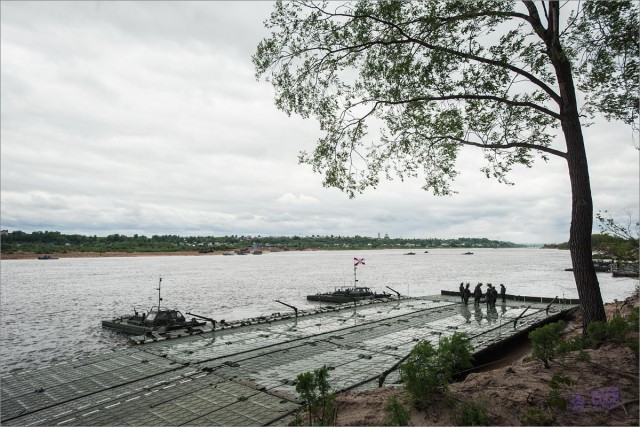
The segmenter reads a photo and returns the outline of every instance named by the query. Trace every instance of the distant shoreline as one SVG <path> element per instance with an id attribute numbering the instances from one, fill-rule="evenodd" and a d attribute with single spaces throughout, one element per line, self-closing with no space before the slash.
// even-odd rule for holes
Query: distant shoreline
<path id="1" fill-rule="evenodd" d="M 235 250 L 205 252 L 204 253 L 196 251 L 149 251 L 121 252 L 113 251 L 107 252 L 71 251 L 42 253 L 30 252 L 0 253 L 0 260 L 13 260 L 36 259 L 39 257 L 47 255 L 53 258 L 94 258 L 117 257 L 146 257 L 169 256 L 200 256 L 223 255 L 228 252 L 234 255 L 243 256 L 237 254 Z M 312 248 L 294 249 L 290 248 L 282 249 L 274 248 L 270 249 L 266 248 L 255 249 L 265 254 L 272 252 L 288 252 L 334 250 L 357 250 L 372 251 L 390 249 L 390 248 L 350 248 L 344 249 Z M 453 248 L 428 248 L 431 249 L 465 250 L 470 248 L 464 248 L 457 247 Z M 253 255 L 253 250 L 250 250 L 243 255 Z M 392 249 L 405 250 L 414 248 L 391 248 Z M 475 249 L 493 249 L 491 248 L 472 248 Z M 509 248 L 499 248 L 502 249 L 511 249 Z"/>
<path id="2" fill-rule="evenodd" d="M 117 257 L 145 257 L 168 256 L 201 256 L 222 255 L 228 251 L 216 251 L 205 253 L 190 251 L 158 252 L 89 252 L 69 251 L 62 253 L 55 252 L 44 254 L 39 254 L 31 252 L 27 253 L 19 252 L 21 253 L 0 254 L 0 260 L 13 260 L 36 259 L 41 256 L 48 255 L 54 258 L 94 258 Z M 268 253 L 270 250 L 262 250 L 263 253 Z M 245 255 L 253 255 L 250 252 Z M 232 255 L 238 255 L 234 253 Z"/>

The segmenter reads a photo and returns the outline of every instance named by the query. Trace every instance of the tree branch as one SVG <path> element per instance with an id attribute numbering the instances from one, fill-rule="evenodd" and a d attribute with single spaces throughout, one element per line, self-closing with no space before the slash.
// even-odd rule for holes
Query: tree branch
<path id="1" fill-rule="evenodd" d="M 483 11 L 485 12 L 480 12 L 464 14 L 459 15 L 450 17 L 438 17 L 437 19 L 442 22 L 449 22 L 459 20 L 464 20 L 469 18 L 488 17 L 509 17 L 522 19 L 526 21 L 530 21 L 530 17 L 528 15 L 516 12 L 487 11 Z"/>
<path id="2" fill-rule="evenodd" d="M 359 18 L 368 18 L 387 26 L 395 29 L 407 40 L 388 42 L 381 41 L 367 42 L 376 44 L 389 45 L 401 43 L 414 43 L 426 48 L 437 51 L 446 53 L 463 58 L 509 70 L 526 78 L 534 84 L 539 87 L 555 101 L 559 104 L 561 103 L 561 96 L 555 93 L 549 86 L 529 72 L 509 64 L 475 55 L 428 43 L 410 36 L 397 24 L 393 23 L 371 15 L 349 15 L 343 14 L 344 17 L 350 17 L 354 19 Z M 545 39 L 541 36 L 544 41 Z"/>
<path id="3" fill-rule="evenodd" d="M 436 45 L 424 41 L 411 36 L 404 31 L 401 24 L 388 21 L 373 15 L 357 15 L 350 13 L 341 13 L 329 12 L 312 3 L 301 2 L 308 7 L 326 15 L 354 19 L 370 19 L 383 25 L 398 31 L 406 40 L 376 40 L 335 49 L 330 49 L 318 47 L 306 49 L 302 51 L 322 50 L 326 51 L 326 57 L 334 53 L 345 52 L 359 52 L 376 45 L 388 46 L 413 43 L 431 50 L 447 53 L 459 57 L 509 70 L 524 77 L 547 93 L 555 102 L 561 105 L 562 99 L 553 89 L 532 74 L 514 65 Z M 475 14 L 468 14 L 469 18 L 485 16 L 505 16 L 523 19 L 530 23 L 542 40 L 546 42 L 545 31 L 541 23 L 535 6 L 529 0 L 523 0 L 530 12 L 530 16 L 514 12 L 479 12 Z M 459 15 L 450 19 L 463 19 L 466 15 Z M 408 21 L 415 23 L 420 21 Z M 447 18 L 437 18 L 442 20 Z"/>
<path id="4" fill-rule="evenodd" d="M 564 158 L 566 158 L 567 154 L 561 151 L 547 147 L 524 143 L 491 144 L 487 144 L 477 143 L 459 138 L 452 137 L 448 137 L 448 138 L 456 141 L 463 145 L 473 146 L 478 147 L 485 149 L 497 149 L 520 148 L 525 148 L 544 152 Z"/>
<path id="5" fill-rule="evenodd" d="M 513 106 L 524 107 L 535 109 L 556 119 L 560 120 L 561 116 L 558 114 L 546 108 L 531 102 L 514 101 L 494 95 L 469 95 L 459 94 L 457 95 L 453 95 L 433 97 L 419 97 L 398 101 L 378 100 L 375 102 L 393 105 L 399 105 L 412 102 L 421 101 L 434 101 L 457 100 L 490 100 Z"/>

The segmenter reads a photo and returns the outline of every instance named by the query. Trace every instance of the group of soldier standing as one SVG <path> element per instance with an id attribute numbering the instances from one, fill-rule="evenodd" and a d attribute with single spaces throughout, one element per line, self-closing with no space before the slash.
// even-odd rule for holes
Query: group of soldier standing
<path id="1" fill-rule="evenodd" d="M 473 292 L 474 300 L 474 306 L 479 306 L 482 298 L 484 296 L 488 308 L 493 308 L 498 298 L 498 290 L 490 283 L 487 284 L 486 292 L 483 294 L 482 288 L 483 284 L 478 282 Z M 468 301 L 472 293 L 470 289 L 470 283 L 466 283 L 466 285 L 461 281 L 459 289 L 461 299 L 464 304 L 468 304 Z M 506 287 L 502 284 L 500 284 L 500 291 L 499 293 L 503 303 L 506 303 Z"/>

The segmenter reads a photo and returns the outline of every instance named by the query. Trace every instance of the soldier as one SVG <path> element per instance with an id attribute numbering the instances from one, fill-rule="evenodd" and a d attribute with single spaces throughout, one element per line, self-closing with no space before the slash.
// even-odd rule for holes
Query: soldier
<path id="1" fill-rule="evenodd" d="M 506 287 L 502 284 L 500 284 L 501 290 L 500 288 L 500 293 L 502 300 L 503 303 L 506 303 Z"/>
<path id="2" fill-rule="evenodd" d="M 478 283 L 475 288 L 474 291 L 474 306 L 478 306 L 480 305 L 480 301 L 482 297 L 482 291 L 481 289 L 482 283 Z"/>
<path id="3" fill-rule="evenodd" d="M 492 286 L 492 292 L 491 307 L 495 309 L 495 305 L 498 297 L 498 292 L 496 288 Z"/>
<path id="4" fill-rule="evenodd" d="M 492 297 L 493 296 L 492 285 L 493 284 L 489 283 L 487 284 L 487 288 L 485 292 L 485 300 L 487 308 L 487 309 L 491 307 Z"/>
<path id="5" fill-rule="evenodd" d="M 471 293 L 470 288 L 470 283 L 466 283 L 466 285 L 464 291 L 464 301 L 465 305 L 468 305 L 468 301 L 470 297 Z"/>

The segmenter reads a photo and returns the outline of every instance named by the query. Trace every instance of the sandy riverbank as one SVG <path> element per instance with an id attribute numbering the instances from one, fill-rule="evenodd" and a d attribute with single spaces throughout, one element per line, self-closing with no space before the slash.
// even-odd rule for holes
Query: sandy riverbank
<path id="1" fill-rule="evenodd" d="M 462 381 L 451 384 L 449 395 L 458 401 L 479 403 L 484 409 L 489 419 L 489 425 L 576 425 L 580 426 L 599 425 L 638 425 L 639 413 L 638 354 L 633 352 L 626 344 L 609 342 L 595 349 L 586 349 L 587 358 L 578 358 L 578 352 L 571 352 L 552 361 L 550 369 L 545 369 L 542 363 L 531 356 L 529 342 L 501 357 L 508 359 L 509 364 L 497 363 L 470 374 Z M 410 414 L 410 425 L 432 425 L 445 426 L 456 425 L 455 411 L 447 399 L 437 397 L 429 409 L 420 411 L 413 406 L 401 387 L 384 387 L 359 393 L 341 393 L 336 398 L 337 416 L 336 425 L 344 426 L 383 425 L 387 401 L 392 395 L 400 400 Z M 560 392 L 567 402 L 566 410 L 549 407 L 551 389 L 549 385 L 552 377 L 556 372 L 571 379 L 571 384 L 562 387 Z M 622 302 L 606 304 L 605 309 L 610 320 L 617 311 L 623 317 L 630 316 L 633 309 L 639 305 L 638 296 L 633 296 Z M 565 328 L 565 337 L 581 333 L 582 318 L 577 313 Z"/>

